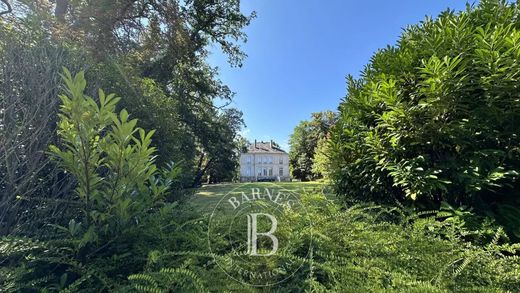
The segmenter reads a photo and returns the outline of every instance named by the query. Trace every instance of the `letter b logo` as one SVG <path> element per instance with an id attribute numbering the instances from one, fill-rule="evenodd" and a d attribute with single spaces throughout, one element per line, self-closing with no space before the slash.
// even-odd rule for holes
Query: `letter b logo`
<path id="1" fill-rule="evenodd" d="M 277 221 L 275 217 L 269 214 L 263 213 L 254 213 L 247 215 L 248 223 L 248 233 L 247 254 L 254 256 L 269 256 L 275 254 L 278 249 L 278 241 L 277 237 L 272 234 L 276 231 L 277 225 Z M 270 252 L 266 254 L 258 254 L 257 250 L 258 248 L 258 236 L 267 236 L 272 240 L 273 246 Z M 268 232 L 258 233 L 257 230 L 257 217 L 260 215 L 265 216 L 269 218 L 271 222 L 271 228 Z"/>

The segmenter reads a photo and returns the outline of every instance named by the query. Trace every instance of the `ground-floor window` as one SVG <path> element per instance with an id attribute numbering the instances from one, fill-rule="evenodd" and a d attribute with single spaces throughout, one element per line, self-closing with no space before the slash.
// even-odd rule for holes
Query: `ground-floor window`
<path id="1" fill-rule="evenodd" d="M 279 169 L 279 176 L 283 176 L 283 167 L 282 167 L 280 168 Z"/>
<path id="2" fill-rule="evenodd" d="M 269 168 L 269 176 L 273 176 L 273 169 L 271 168 Z"/>

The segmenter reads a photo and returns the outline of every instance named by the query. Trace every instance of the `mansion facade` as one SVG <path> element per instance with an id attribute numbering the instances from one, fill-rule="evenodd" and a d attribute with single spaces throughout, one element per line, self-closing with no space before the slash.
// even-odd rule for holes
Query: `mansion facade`
<path id="1" fill-rule="evenodd" d="M 272 141 L 268 142 L 258 142 L 256 141 L 248 147 L 247 152 L 241 154 L 240 159 L 240 181 L 243 182 L 268 181 L 290 181 L 288 154 Z"/>

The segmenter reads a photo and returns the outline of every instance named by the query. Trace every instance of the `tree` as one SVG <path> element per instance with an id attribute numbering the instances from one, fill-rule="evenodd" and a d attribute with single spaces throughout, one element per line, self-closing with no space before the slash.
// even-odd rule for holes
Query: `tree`
<path id="1" fill-rule="evenodd" d="M 243 153 L 247 152 L 248 149 L 251 144 L 251 143 L 247 138 L 242 135 L 240 135 L 237 137 L 237 141 L 238 151 L 239 153 Z"/>
<path id="2" fill-rule="evenodd" d="M 296 126 L 289 142 L 290 147 L 289 156 L 289 162 L 291 169 L 292 176 L 298 179 L 304 180 L 310 180 L 322 177 L 322 174 L 313 172 L 314 154 L 319 140 L 325 139 L 330 129 L 335 122 L 336 118 L 336 114 L 331 111 L 312 113 L 312 119 L 309 121 L 302 121 Z"/>
<path id="3" fill-rule="evenodd" d="M 242 117 L 242 112 L 232 108 L 215 114 L 216 120 L 199 131 L 204 131 L 205 134 L 201 136 L 199 151 L 199 161 L 197 166 L 195 179 L 192 186 L 198 186 L 205 176 L 208 183 L 213 183 L 232 180 L 235 174 L 236 169 L 238 166 L 239 146 L 236 142 L 241 128 L 244 124 Z"/>
<path id="4" fill-rule="evenodd" d="M 319 174 L 325 179 L 330 179 L 330 174 L 332 167 L 332 163 L 330 159 L 330 147 L 329 145 L 330 141 L 328 137 L 318 139 L 317 145 L 315 149 L 313 162 L 312 169 L 312 174 Z"/>
<path id="5" fill-rule="evenodd" d="M 16 12 L 5 16 L 8 24 L 2 23 L 9 30 L 33 32 L 31 37 L 38 36 L 50 45 L 61 48 L 69 55 L 83 54 L 85 58 L 73 60 L 82 68 L 87 68 L 85 77 L 91 81 L 92 88 L 101 87 L 108 91 L 120 93 L 124 98 L 119 104 L 119 108 L 125 108 L 139 119 L 144 127 L 157 130 L 157 138 L 153 143 L 159 150 L 157 162 L 158 166 L 165 166 L 172 161 L 180 165 L 183 170 L 182 186 L 190 186 L 201 171 L 198 164 L 202 154 L 209 154 L 212 142 L 218 140 L 212 129 L 231 126 L 220 121 L 221 112 L 229 108 L 233 95 L 232 91 L 219 80 L 217 69 L 210 66 L 206 61 L 209 45 L 217 43 L 228 56 L 231 66 L 239 66 L 246 55 L 240 49 L 239 44 L 247 39 L 242 30 L 255 17 L 254 13 L 248 16 L 241 14 L 239 1 L 203 0 L 177 1 L 142 0 L 118 1 L 101 0 L 89 1 L 59 0 L 55 5 L 46 1 L 39 2 L 19 0 L 10 2 Z M 225 106 L 217 107 L 214 103 L 215 99 L 224 100 Z M 233 144 L 219 144 L 223 147 L 234 148 Z M 235 131 L 229 128 L 222 133 Z M 232 148 L 223 152 L 233 152 Z"/>
<path id="6" fill-rule="evenodd" d="M 62 65 L 79 70 L 81 65 L 75 63 L 71 55 L 81 60 L 81 56 L 67 53 L 66 49 L 53 46 L 46 41 L 44 32 L 40 28 L 15 29 L 0 22 L 0 236 L 19 230 L 22 225 L 28 230 L 32 227 L 38 227 L 45 215 L 55 220 L 67 212 L 63 204 L 56 201 L 66 199 L 72 183 L 68 176 L 59 170 L 46 154 L 49 144 L 56 143 L 56 124 L 59 101 L 57 97 L 60 85 L 59 73 Z"/>

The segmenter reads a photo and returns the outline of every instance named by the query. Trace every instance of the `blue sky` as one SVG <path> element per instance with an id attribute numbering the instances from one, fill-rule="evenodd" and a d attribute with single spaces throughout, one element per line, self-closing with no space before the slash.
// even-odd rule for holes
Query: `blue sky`
<path id="1" fill-rule="evenodd" d="M 350 74 L 357 76 L 377 49 L 395 44 L 404 27 L 410 24 L 414 24 L 424 19 L 426 15 L 436 16 L 447 8 L 461 10 L 465 8 L 465 1 L 429 0 L 415 0 L 383 1 L 367 0 L 363 1 L 345 0 L 242 0 L 242 9 L 246 14 L 253 10 L 257 12 L 257 17 L 245 31 L 248 35 L 248 42 L 241 47 L 248 55 L 242 68 L 233 68 L 228 65 L 226 57 L 216 51 L 210 58 L 210 63 L 220 68 L 221 79 L 237 94 L 232 105 L 243 111 L 247 128 L 242 132 L 251 142 L 255 139 L 267 141 L 273 139 L 288 151 L 288 139 L 294 128 L 301 120 L 309 119 L 311 113 L 326 110 L 336 110 L 339 103 L 346 93 L 345 75 Z"/>

